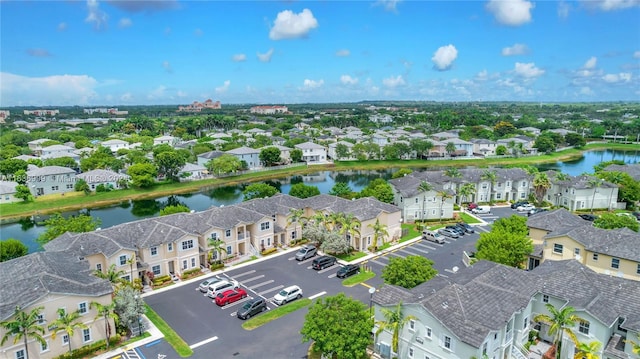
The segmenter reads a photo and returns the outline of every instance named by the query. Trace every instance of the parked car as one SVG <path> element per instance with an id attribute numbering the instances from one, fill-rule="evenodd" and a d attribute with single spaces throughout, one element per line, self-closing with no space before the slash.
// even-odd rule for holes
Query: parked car
<path id="1" fill-rule="evenodd" d="M 473 203 L 469 203 L 467 206 L 467 209 L 470 210 L 472 210 L 478 207 L 478 205 L 477 204 L 472 202 Z"/>
<path id="2" fill-rule="evenodd" d="M 581 215 L 577 215 L 581 218 L 588 221 L 593 221 L 598 218 L 596 215 L 590 214 L 579 214 Z"/>
<path id="3" fill-rule="evenodd" d="M 225 291 L 218 294 L 215 299 L 215 303 L 219 306 L 223 306 L 237 301 L 243 299 L 247 297 L 247 293 L 243 288 L 239 288 L 234 290 L 235 289 Z"/>
<path id="4" fill-rule="evenodd" d="M 510 207 L 512 208 L 510 209 L 516 209 L 520 206 L 521 206 L 529 204 L 529 202 L 527 201 L 519 201 L 512 203 Z"/>
<path id="5" fill-rule="evenodd" d="M 548 211 L 548 209 L 542 208 L 534 208 L 528 212 L 528 216 L 530 216 L 539 213 Z"/>
<path id="6" fill-rule="evenodd" d="M 632 212 L 632 214 L 639 222 L 640 220 L 640 211 L 636 211 Z"/>
<path id="7" fill-rule="evenodd" d="M 215 298 L 219 292 L 220 293 L 231 289 L 237 289 L 239 286 L 238 282 L 234 280 L 224 280 L 220 281 L 210 285 L 207 292 L 207 296 L 212 299 L 216 299 Z"/>
<path id="8" fill-rule="evenodd" d="M 302 261 L 317 255 L 317 248 L 313 245 L 303 245 L 298 251 L 295 256 L 296 260 L 301 261 Z"/>
<path id="9" fill-rule="evenodd" d="M 218 277 L 212 277 L 214 278 L 210 278 L 200 283 L 199 288 L 200 292 L 205 293 L 208 291 L 209 286 L 215 283 L 224 280 Z"/>
<path id="10" fill-rule="evenodd" d="M 464 230 L 466 234 L 467 233 L 475 233 L 475 229 L 470 225 L 464 222 L 459 222 L 455 224 L 458 227 Z"/>
<path id="11" fill-rule="evenodd" d="M 490 214 L 491 212 L 491 210 L 489 206 L 477 206 L 477 207 L 472 209 L 471 212 L 475 214 Z"/>
<path id="12" fill-rule="evenodd" d="M 424 230 L 422 233 L 422 238 L 439 244 L 444 244 L 445 242 L 444 236 L 434 231 L 428 230 Z"/>
<path id="13" fill-rule="evenodd" d="M 302 298 L 303 294 L 301 289 L 298 286 L 294 285 L 283 289 L 277 294 L 273 297 L 273 302 L 278 305 L 283 305 L 287 303 L 296 299 Z"/>
<path id="14" fill-rule="evenodd" d="M 527 204 L 519 206 L 515 209 L 519 212 L 528 212 L 536 208 L 534 205 L 530 204 Z"/>
<path id="15" fill-rule="evenodd" d="M 346 265 L 341 267 L 337 272 L 336 276 L 339 278 L 345 278 L 355 274 L 359 273 L 360 269 L 359 265 L 355 264 L 348 264 Z"/>
<path id="16" fill-rule="evenodd" d="M 312 263 L 312 268 L 316 270 L 320 270 L 334 265 L 337 261 L 338 260 L 334 257 L 330 256 L 320 256 L 322 257 L 315 258 Z"/>
<path id="17" fill-rule="evenodd" d="M 266 301 L 262 298 L 254 298 L 247 301 L 243 305 L 236 313 L 237 318 L 244 320 L 264 311 L 267 310 L 267 306 Z"/>
<path id="18" fill-rule="evenodd" d="M 456 239 L 460 237 L 459 236 L 458 233 L 452 230 L 444 228 L 442 228 L 438 230 L 438 233 L 444 236 Z"/>
<path id="19" fill-rule="evenodd" d="M 464 236 L 465 232 L 465 230 L 455 225 L 449 225 L 444 228 L 447 229 L 451 230 L 455 232 L 460 236 Z"/>

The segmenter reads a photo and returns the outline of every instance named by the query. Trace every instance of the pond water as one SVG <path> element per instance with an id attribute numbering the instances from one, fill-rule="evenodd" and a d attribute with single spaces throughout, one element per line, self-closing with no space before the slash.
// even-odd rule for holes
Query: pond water
<path id="1" fill-rule="evenodd" d="M 87 213 L 96 218 L 100 219 L 102 228 L 159 215 L 160 209 L 168 205 L 180 203 L 186 205 L 192 210 L 201 211 L 213 206 L 228 205 L 243 201 L 243 185 L 209 188 L 193 193 L 143 200 L 129 201 L 103 208 L 96 208 L 66 213 L 64 215 Z M 377 171 L 342 171 L 338 172 L 324 171 L 303 175 L 290 176 L 266 182 L 276 187 L 283 193 L 288 193 L 292 184 L 300 182 L 318 187 L 321 193 L 328 193 L 336 182 L 347 183 L 353 191 L 359 192 L 372 180 L 378 178 L 389 179 L 395 170 L 391 168 Z M 603 161 L 621 160 L 627 163 L 640 163 L 640 147 L 637 151 L 626 152 L 606 150 L 585 152 L 584 156 L 578 160 L 540 165 L 536 167 L 542 170 L 554 169 L 572 175 L 579 175 L 585 172 L 593 173 L 593 166 Z M 30 251 L 37 251 L 41 249 L 35 239 L 45 230 L 43 225 L 35 224 L 47 218 L 43 216 L 38 218 L 27 218 L 0 225 L 0 239 L 15 238 L 20 240 L 28 246 Z"/>

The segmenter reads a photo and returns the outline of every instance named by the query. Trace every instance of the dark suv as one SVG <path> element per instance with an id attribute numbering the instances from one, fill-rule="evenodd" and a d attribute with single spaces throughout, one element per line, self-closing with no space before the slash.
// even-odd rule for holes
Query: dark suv
<path id="1" fill-rule="evenodd" d="M 334 265 L 335 264 L 337 260 L 335 257 L 329 256 L 320 256 L 322 257 L 315 258 L 312 263 L 312 268 L 316 270 L 320 270 Z"/>
<path id="2" fill-rule="evenodd" d="M 257 314 L 267 310 L 267 306 L 265 300 L 261 298 L 255 298 L 246 302 L 237 312 L 237 317 L 242 320 L 247 319 Z"/>
<path id="3" fill-rule="evenodd" d="M 516 209 L 520 206 L 526 205 L 530 203 L 527 201 L 518 201 L 516 202 L 511 204 L 511 209 Z"/>

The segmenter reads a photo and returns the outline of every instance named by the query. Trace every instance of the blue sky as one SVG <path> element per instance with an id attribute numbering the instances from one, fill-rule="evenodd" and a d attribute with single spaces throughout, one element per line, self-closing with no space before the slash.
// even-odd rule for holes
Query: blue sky
<path id="1" fill-rule="evenodd" d="M 461 1 L 164 1 L 12 1 L 0 0 L 0 106 L 124 105 L 185 104 L 210 98 L 225 103 L 254 103 L 351 102 L 369 100 L 467 101 L 532 101 L 539 102 L 640 100 L 640 0 L 537 1 L 515 0 Z"/>

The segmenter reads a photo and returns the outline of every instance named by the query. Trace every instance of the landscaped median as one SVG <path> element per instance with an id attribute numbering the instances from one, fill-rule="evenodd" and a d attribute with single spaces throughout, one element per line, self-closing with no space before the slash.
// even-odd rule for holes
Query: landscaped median
<path id="1" fill-rule="evenodd" d="M 146 310 L 146 316 L 158 329 L 164 335 L 164 339 L 172 346 L 181 357 L 188 357 L 193 355 L 193 351 L 185 341 L 149 306 L 145 304 Z"/>
<path id="2" fill-rule="evenodd" d="M 281 306 L 280 306 L 265 313 L 258 316 L 252 318 L 244 322 L 241 326 L 246 330 L 252 330 L 272 321 L 284 316 L 295 311 L 305 307 L 311 304 L 312 300 L 307 298 L 303 298 Z"/>
<path id="3" fill-rule="evenodd" d="M 375 277 L 377 275 L 372 271 L 362 270 L 362 268 L 361 267 L 361 272 L 343 280 L 341 285 L 348 287 L 352 287 L 358 284 L 365 282 L 370 279 Z"/>

